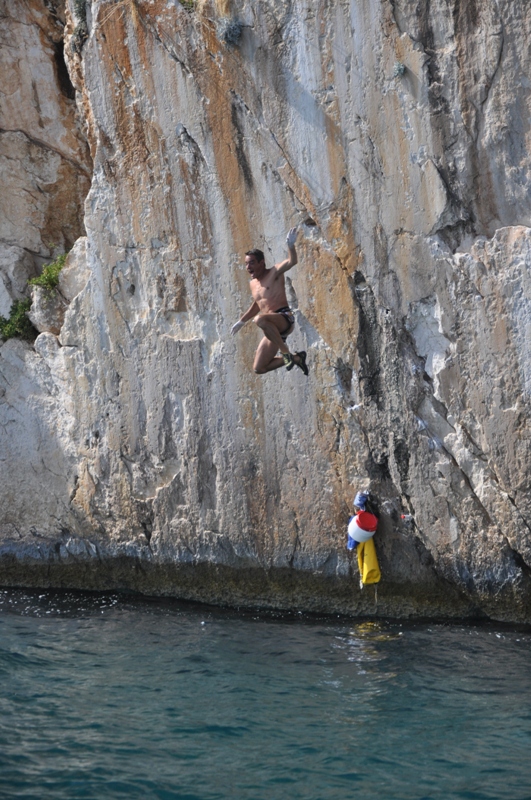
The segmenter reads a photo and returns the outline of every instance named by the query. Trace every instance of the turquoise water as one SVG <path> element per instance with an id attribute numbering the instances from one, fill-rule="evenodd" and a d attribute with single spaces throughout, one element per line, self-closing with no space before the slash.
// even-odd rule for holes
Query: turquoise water
<path id="1" fill-rule="evenodd" d="M 136 601 L 120 597 L 0 591 L 0 798 L 127 800 L 300 799 L 418 800 L 433 798 L 531 799 L 531 633 L 498 625 L 362 623 L 342 619 L 231 612 L 167 602 Z"/>

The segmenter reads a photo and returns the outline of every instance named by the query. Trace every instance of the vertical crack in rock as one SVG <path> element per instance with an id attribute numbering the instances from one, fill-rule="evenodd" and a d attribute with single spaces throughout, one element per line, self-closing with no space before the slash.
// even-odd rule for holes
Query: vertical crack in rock
<path id="1" fill-rule="evenodd" d="M 382 395 L 380 361 L 380 341 L 381 335 L 375 298 L 362 273 L 358 271 L 351 282 L 351 291 L 355 300 L 359 307 L 360 320 L 357 347 L 360 362 L 358 378 L 362 391 L 363 397 L 367 400 L 375 402 L 378 409 L 382 409 Z"/>
<path id="2" fill-rule="evenodd" d="M 66 64 L 64 54 L 64 41 L 62 40 L 53 44 L 54 52 L 54 59 L 57 75 L 57 79 L 60 89 L 64 96 L 70 100 L 75 100 L 75 89 L 72 83 Z"/>
<path id="3" fill-rule="evenodd" d="M 234 133 L 235 144 L 237 161 L 240 168 L 246 185 L 249 190 L 253 189 L 254 184 L 251 167 L 246 152 L 246 148 L 243 127 L 242 111 L 241 107 L 237 102 L 236 98 L 233 98 L 231 105 L 231 121 Z"/>

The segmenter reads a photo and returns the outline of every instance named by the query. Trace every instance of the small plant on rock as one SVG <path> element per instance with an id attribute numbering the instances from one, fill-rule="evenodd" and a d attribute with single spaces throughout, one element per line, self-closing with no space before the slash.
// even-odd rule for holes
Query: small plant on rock
<path id="1" fill-rule="evenodd" d="M 62 254 L 56 258 L 53 262 L 44 266 L 41 275 L 38 276 L 29 280 L 28 284 L 32 286 L 38 286 L 51 291 L 57 288 L 59 279 L 60 272 L 66 262 L 67 254 Z"/>
<path id="2" fill-rule="evenodd" d="M 0 336 L 5 340 L 16 337 L 28 340 L 33 340 L 36 335 L 36 331 L 26 314 L 31 306 L 31 301 L 28 297 L 14 302 L 11 308 L 9 318 L 0 317 Z"/>
<path id="3" fill-rule="evenodd" d="M 192 12 L 195 8 L 197 4 L 197 0 L 179 0 L 180 4 L 187 10 Z"/>

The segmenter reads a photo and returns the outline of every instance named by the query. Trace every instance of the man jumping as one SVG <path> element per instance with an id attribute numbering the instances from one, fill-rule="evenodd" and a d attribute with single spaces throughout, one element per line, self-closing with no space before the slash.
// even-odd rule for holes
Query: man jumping
<path id="1" fill-rule="evenodd" d="M 252 305 L 232 327 L 231 332 L 234 336 L 251 318 L 262 331 L 264 335 L 256 351 L 253 367 L 255 374 L 263 374 L 286 365 L 288 371 L 297 365 L 307 376 L 309 371 L 306 362 L 306 352 L 302 351 L 292 354 L 286 344 L 286 338 L 294 329 L 294 317 L 289 307 L 286 295 L 284 274 L 298 263 L 295 245 L 297 230 L 295 226 L 288 233 L 286 240 L 289 253 L 289 258 L 270 268 L 266 268 L 263 251 L 255 248 L 246 253 L 245 264 L 247 271 L 251 277 L 250 286 L 253 299 Z M 278 350 L 283 355 L 277 356 Z"/>

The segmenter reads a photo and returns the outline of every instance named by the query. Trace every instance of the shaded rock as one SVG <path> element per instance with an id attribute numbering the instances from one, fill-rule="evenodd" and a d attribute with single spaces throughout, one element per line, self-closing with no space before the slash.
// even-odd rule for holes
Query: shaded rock
<path id="1" fill-rule="evenodd" d="M 36 269 L 34 260 L 30 253 L 18 246 L 0 244 L 0 316 L 8 318 L 13 301 L 22 299 L 27 296 L 27 281 L 36 275 Z"/>

